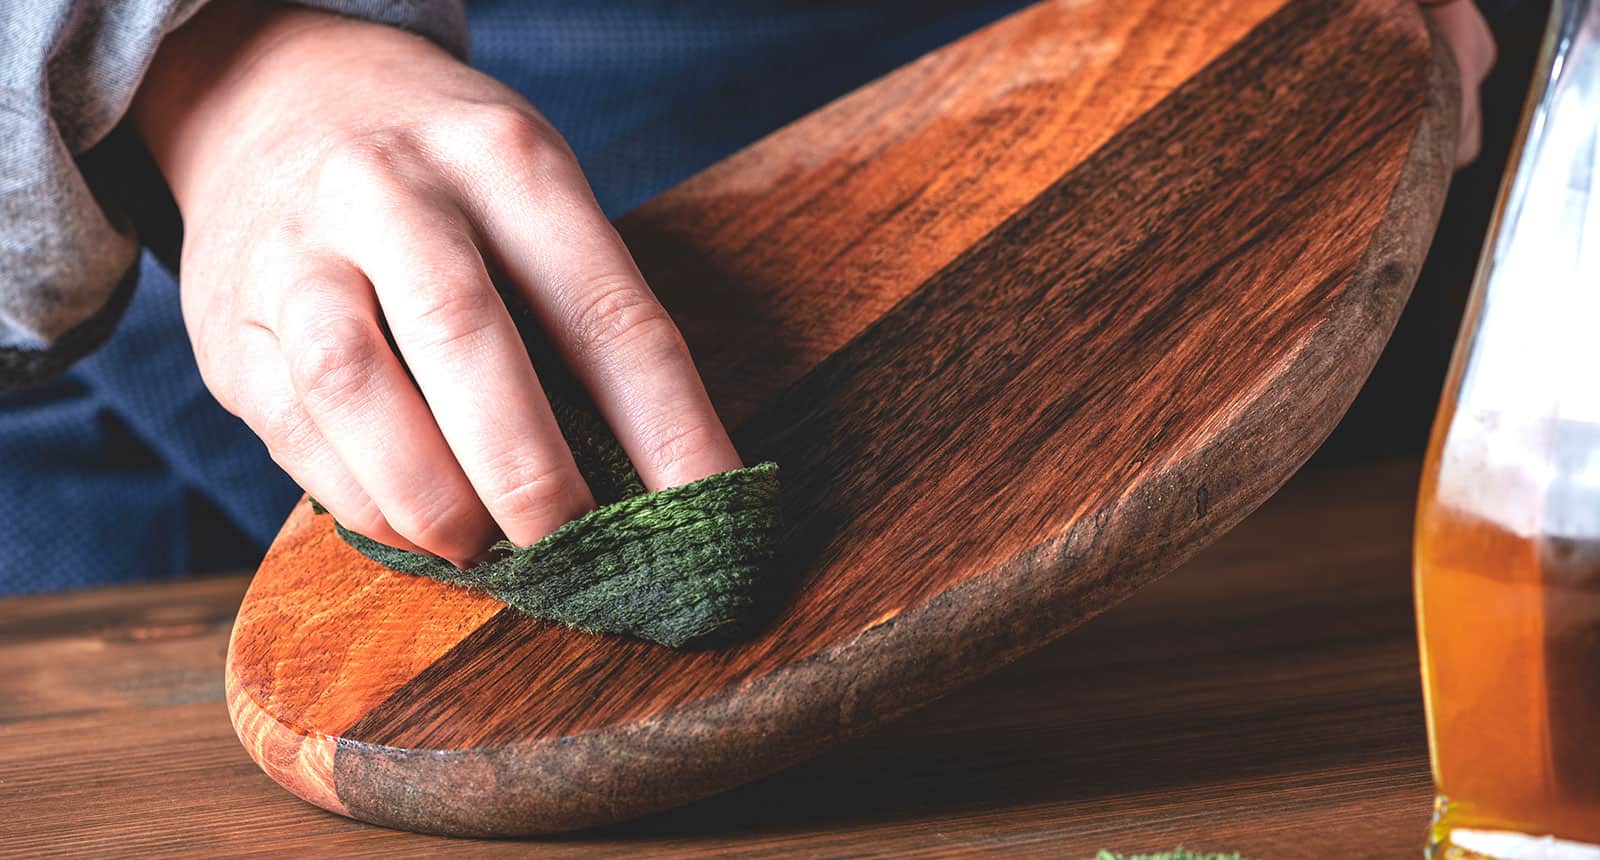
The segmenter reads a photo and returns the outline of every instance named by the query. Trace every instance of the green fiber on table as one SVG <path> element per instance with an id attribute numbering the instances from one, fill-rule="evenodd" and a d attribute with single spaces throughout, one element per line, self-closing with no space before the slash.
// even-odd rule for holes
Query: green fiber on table
<path id="1" fill-rule="evenodd" d="M 1112 850 L 1103 850 L 1094 856 L 1093 860 L 1246 860 L 1238 854 L 1212 854 L 1208 852 L 1201 854 L 1192 850 L 1175 849 L 1151 854 L 1118 854 Z"/>

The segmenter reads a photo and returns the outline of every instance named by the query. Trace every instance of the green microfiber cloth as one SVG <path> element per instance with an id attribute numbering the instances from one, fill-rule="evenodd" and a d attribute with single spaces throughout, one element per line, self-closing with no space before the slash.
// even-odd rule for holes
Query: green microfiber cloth
<path id="1" fill-rule="evenodd" d="M 358 552 L 392 569 L 484 591 L 521 611 L 588 632 L 620 634 L 675 647 L 722 643 L 748 634 L 770 602 L 770 575 L 781 534 L 777 466 L 771 462 L 714 475 L 684 486 L 648 493 L 625 453 L 589 401 L 549 350 L 529 336 L 531 323 L 508 301 L 540 372 L 558 422 L 599 507 L 530 546 L 521 548 L 503 540 L 493 548 L 502 555 L 463 571 L 438 558 L 391 547 L 334 524 L 339 535 Z"/>
<path id="2" fill-rule="evenodd" d="M 1093 860 L 1246 860 L 1238 854 L 1201 854 L 1179 848 L 1180 849 L 1164 850 L 1158 854 L 1142 854 L 1124 855 L 1108 850 L 1103 850 L 1094 856 Z"/>
<path id="3" fill-rule="evenodd" d="M 742 633 L 761 607 L 762 576 L 773 557 L 778 528 L 776 464 L 768 463 L 713 475 L 689 485 L 638 495 L 596 509 L 525 549 L 503 541 L 494 548 L 505 555 L 464 570 L 437 558 L 391 547 L 334 524 L 340 536 L 356 550 L 391 569 L 485 591 L 521 611 L 589 632 L 627 635 L 674 647 L 732 639 Z"/>

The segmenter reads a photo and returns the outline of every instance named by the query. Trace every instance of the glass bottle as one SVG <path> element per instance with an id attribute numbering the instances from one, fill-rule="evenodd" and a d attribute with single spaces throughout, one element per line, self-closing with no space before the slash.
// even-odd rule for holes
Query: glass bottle
<path id="1" fill-rule="evenodd" d="M 1479 268 L 1430 443 L 1417 514 L 1415 584 L 1431 757 L 1438 797 L 1429 857 L 1600 857 L 1600 737 L 1600 192 L 1600 0 L 1554 0 L 1544 46 Z"/>

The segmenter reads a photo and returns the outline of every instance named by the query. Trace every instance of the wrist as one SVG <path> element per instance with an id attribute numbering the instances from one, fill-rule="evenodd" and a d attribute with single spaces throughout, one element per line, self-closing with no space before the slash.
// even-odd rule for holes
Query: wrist
<path id="1" fill-rule="evenodd" d="M 290 128 L 311 112 L 316 95 L 301 83 L 316 79 L 312 67 L 370 33 L 389 29 L 328 13 L 252 0 L 213 0 L 188 22 L 165 38 L 135 97 L 128 117 L 148 148 L 185 213 L 203 194 L 208 181 L 222 174 L 209 165 L 239 165 L 239 153 L 270 150 L 274 130 Z"/>

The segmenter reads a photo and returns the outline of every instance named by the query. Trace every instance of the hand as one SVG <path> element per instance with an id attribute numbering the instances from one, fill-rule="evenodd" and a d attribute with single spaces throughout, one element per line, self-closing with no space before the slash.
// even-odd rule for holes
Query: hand
<path id="1" fill-rule="evenodd" d="M 420 38 L 394 29 L 323 13 L 240 0 L 216 0 L 165 41 L 133 105 L 133 119 L 164 172 L 185 219 L 180 280 L 183 314 L 206 386 L 261 437 L 278 463 L 347 526 L 379 541 L 469 564 L 500 534 L 523 546 L 594 506 L 517 333 L 489 278 L 496 271 L 524 299 L 574 374 L 589 391 L 650 490 L 679 485 L 741 465 L 678 332 L 642 279 L 625 246 L 599 209 L 574 157 L 553 127 L 516 94 Z M 385 342 L 383 323 L 391 330 L 404 366 Z"/>
<path id="2" fill-rule="evenodd" d="M 1443 4 L 1425 6 L 1424 11 L 1437 33 L 1443 37 L 1451 49 L 1458 68 L 1461 93 L 1461 111 L 1455 163 L 1458 169 L 1470 163 L 1478 156 L 1481 147 L 1482 123 L 1480 89 L 1496 59 L 1496 46 L 1491 32 L 1474 0 L 1452 0 Z"/>

